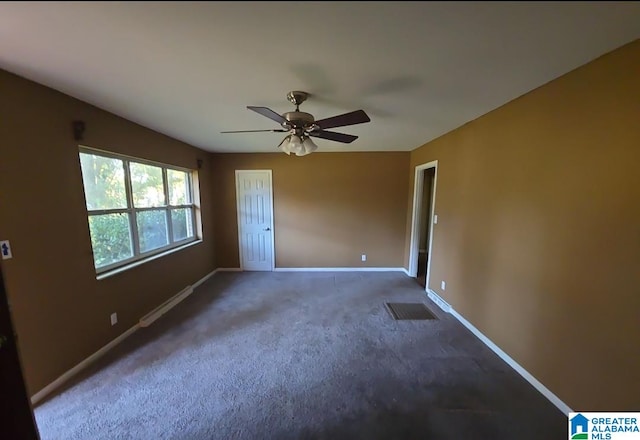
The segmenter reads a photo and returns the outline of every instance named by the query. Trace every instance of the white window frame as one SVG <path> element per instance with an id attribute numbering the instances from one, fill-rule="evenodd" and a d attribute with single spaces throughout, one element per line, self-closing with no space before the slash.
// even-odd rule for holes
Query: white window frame
<path id="1" fill-rule="evenodd" d="M 194 184 L 197 180 L 195 170 L 115 153 L 85 146 L 79 146 L 79 154 L 84 153 L 123 161 L 125 187 L 127 203 L 127 208 L 105 209 L 87 209 L 87 221 L 92 216 L 110 214 L 128 214 L 132 250 L 133 256 L 99 268 L 95 268 L 98 275 L 106 273 L 134 263 L 150 260 L 156 255 L 188 244 L 200 240 L 197 216 L 199 202 L 196 198 L 199 192 L 195 190 Z M 162 169 L 165 202 L 163 206 L 138 208 L 134 207 L 132 183 L 130 173 L 130 162 L 158 167 Z M 145 252 L 140 252 L 140 243 L 137 225 L 137 213 L 146 211 L 164 211 L 167 224 L 168 244 L 164 246 Z M 170 205 L 167 174 L 168 169 L 188 173 L 188 189 L 191 200 L 190 204 Z M 191 215 L 193 236 L 177 241 L 173 241 L 173 226 L 171 220 L 171 211 L 177 209 L 186 209 L 191 209 Z M 85 208 L 86 206 L 86 191 L 85 193 Z"/>

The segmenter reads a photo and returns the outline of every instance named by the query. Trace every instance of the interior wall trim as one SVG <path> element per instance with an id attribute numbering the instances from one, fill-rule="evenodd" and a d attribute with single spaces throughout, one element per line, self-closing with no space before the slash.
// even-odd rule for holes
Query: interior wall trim
<path id="1" fill-rule="evenodd" d="M 80 372 L 95 362 L 134 333 L 141 327 L 139 322 L 108 343 L 73 367 L 64 373 L 52 382 L 33 395 L 31 399 L 32 404 L 35 405 L 64 384 Z M 191 287 L 195 289 L 221 269 L 216 269 L 195 282 Z M 178 304 L 177 301 L 171 308 Z"/>
<path id="2" fill-rule="evenodd" d="M 139 324 L 136 324 L 130 328 L 91 355 L 64 373 L 48 385 L 43 388 L 32 396 L 31 399 L 32 404 L 35 405 L 55 390 L 60 387 L 80 372 L 92 364 L 139 329 Z"/>
<path id="3" fill-rule="evenodd" d="M 438 295 L 433 290 L 428 290 L 428 297 L 434 301 L 442 310 L 452 315 L 504 361 L 527 381 L 538 391 L 561 411 L 567 416 L 574 411 L 550 390 L 525 369 L 474 326 Z"/>
<path id="4" fill-rule="evenodd" d="M 402 272 L 407 273 L 406 269 L 403 267 L 281 267 L 273 269 L 277 272 Z"/>

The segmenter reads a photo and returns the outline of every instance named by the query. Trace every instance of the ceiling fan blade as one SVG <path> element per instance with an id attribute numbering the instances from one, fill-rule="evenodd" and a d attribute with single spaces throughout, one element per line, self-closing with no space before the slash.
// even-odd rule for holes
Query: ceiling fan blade
<path id="1" fill-rule="evenodd" d="M 247 108 L 260 114 L 279 123 L 279 124 L 283 124 L 287 122 L 287 120 L 279 114 L 272 110 L 266 107 L 252 106 L 247 106 Z"/>
<path id="2" fill-rule="evenodd" d="M 308 132 L 308 135 L 311 136 L 325 139 L 345 143 L 350 143 L 358 139 L 358 136 L 350 135 L 336 132 L 317 130 L 319 131 L 314 131 Z"/>
<path id="3" fill-rule="evenodd" d="M 370 119 L 366 113 L 362 110 L 359 110 L 316 121 L 314 123 L 323 129 L 345 126 L 359 124 L 363 123 L 370 122 Z"/>
<path id="4" fill-rule="evenodd" d="M 286 132 L 289 130 L 279 129 L 266 129 L 262 130 L 249 130 L 229 131 L 223 131 L 220 133 L 239 133 L 258 132 Z"/>

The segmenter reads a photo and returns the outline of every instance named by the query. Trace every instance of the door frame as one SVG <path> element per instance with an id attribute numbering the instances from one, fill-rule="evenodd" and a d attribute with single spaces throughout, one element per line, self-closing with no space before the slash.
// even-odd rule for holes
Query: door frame
<path id="1" fill-rule="evenodd" d="M 274 223 L 274 205 L 273 182 L 273 174 L 271 169 L 243 169 L 241 170 L 235 170 L 236 205 L 237 219 L 238 248 L 239 252 L 239 266 L 241 271 L 244 271 L 242 248 L 241 223 L 240 218 L 240 201 L 239 196 L 240 192 L 239 183 L 239 177 L 242 173 L 255 172 L 266 172 L 269 177 L 270 204 L 271 212 L 270 224 L 271 246 L 271 265 L 270 270 L 274 272 L 275 266 L 275 246 Z"/>
<path id="2" fill-rule="evenodd" d="M 18 339 L 13 322 L 10 302 L 5 282 L 3 265 L 0 260 L 0 339 L 0 355 L 2 364 L 0 368 L 0 384 L 3 388 L 10 384 L 0 397 L 0 408 L 5 412 L 0 423 L 0 435 L 9 435 L 5 438 L 18 438 L 26 440 L 40 440 L 39 432 L 33 410 L 33 405 L 29 396 L 25 379 L 23 365 L 18 346 Z"/>
<path id="3" fill-rule="evenodd" d="M 431 206 L 429 218 L 429 236 L 427 269 L 425 287 L 425 291 L 429 290 L 430 271 L 432 260 L 432 246 L 433 240 L 435 207 L 438 171 L 438 160 L 415 166 L 414 190 L 413 199 L 412 214 L 411 235 L 409 253 L 409 276 L 413 277 L 417 276 L 419 249 L 420 230 L 419 232 L 420 214 L 422 208 L 422 204 L 424 185 L 424 171 L 434 168 L 434 176 L 431 200 Z"/>

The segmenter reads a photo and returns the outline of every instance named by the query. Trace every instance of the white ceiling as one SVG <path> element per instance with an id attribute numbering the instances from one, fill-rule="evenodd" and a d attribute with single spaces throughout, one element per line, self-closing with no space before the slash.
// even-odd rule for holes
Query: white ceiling
<path id="1" fill-rule="evenodd" d="M 284 96 L 291 90 L 304 90 L 314 95 L 300 107 L 319 119 L 362 108 L 371 116 L 371 123 L 334 129 L 361 137 L 349 145 L 318 139 L 319 151 L 409 151 L 611 50 L 640 37 L 640 2 L 547 2 L 543 3 L 463 2 L 0 2 L 0 68 L 19 74 L 195 146 L 217 152 L 275 152 L 282 133 L 219 134 L 224 130 L 279 128 L 275 122 L 246 109 L 246 105 L 267 106 L 280 113 L 294 109 Z"/>

